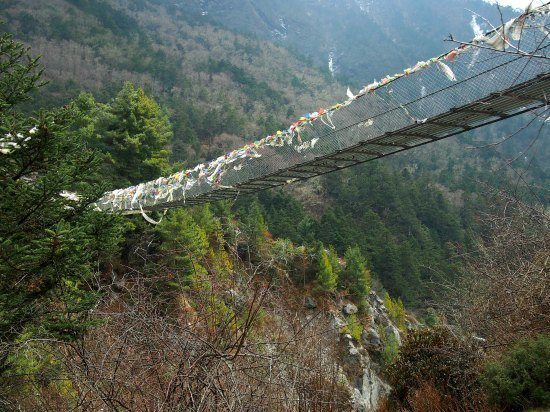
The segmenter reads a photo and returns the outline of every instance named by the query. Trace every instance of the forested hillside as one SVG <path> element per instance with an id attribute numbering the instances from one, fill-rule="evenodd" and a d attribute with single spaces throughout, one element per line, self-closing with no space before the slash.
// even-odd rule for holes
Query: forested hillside
<path id="1" fill-rule="evenodd" d="M 168 115 L 173 133 L 170 140 L 171 160 L 191 166 L 195 162 L 210 158 L 285 126 L 302 113 L 340 100 L 346 87 L 334 81 L 326 70 L 318 70 L 313 63 L 321 51 L 311 54 L 311 60 L 268 41 L 269 36 L 250 37 L 233 33 L 214 21 L 242 30 L 261 27 L 258 22 L 242 19 L 273 16 L 285 9 L 284 4 L 266 5 L 254 2 L 255 12 L 246 12 L 253 4 L 225 5 L 183 3 L 176 5 L 159 1 L 113 2 L 94 0 L 58 0 L 47 3 L 26 0 L 3 2 L 1 9 L 7 28 L 33 47 L 33 53 L 44 54 L 45 76 L 50 82 L 33 102 L 40 106 L 60 105 L 84 91 L 91 92 L 97 102 L 106 101 L 117 93 L 125 80 L 134 81 L 157 98 Z M 541 160 L 549 149 L 539 141 L 530 141 L 538 124 L 501 146 L 486 145 L 519 129 L 527 120 L 511 120 L 507 124 L 398 156 L 375 167 L 358 167 L 351 175 L 345 172 L 291 189 L 299 203 L 284 195 L 283 209 L 268 203 L 264 211 L 269 225 L 278 235 L 296 240 L 296 230 L 308 232 L 307 243 L 321 241 L 343 252 L 347 246 L 360 245 L 374 273 L 390 291 L 416 306 L 423 307 L 432 296 L 420 279 L 453 279 L 456 262 L 451 256 L 460 249 L 462 253 L 470 247 L 470 234 L 476 230 L 472 214 L 484 204 L 482 181 L 495 187 L 511 187 L 520 192 L 526 181 L 534 181 L 535 187 L 524 193 L 535 202 L 548 196 L 544 187 L 549 178 L 548 169 Z M 435 54 L 446 46 L 426 28 L 439 31 L 456 28 L 461 37 L 468 38 L 470 14 L 459 1 L 449 10 L 462 10 L 451 18 L 436 20 L 428 5 L 423 9 L 428 18 L 419 28 L 410 19 L 412 11 L 408 5 L 399 3 L 400 21 L 383 17 L 387 6 L 373 5 L 357 10 L 358 4 L 351 2 L 345 7 L 337 7 L 329 2 L 313 9 L 315 14 L 308 18 L 305 9 L 295 14 L 294 25 L 302 28 L 281 43 L 298 46 L 297 39 L 312 46 L 298 49 L 306 55 L 324 43 L 316 35 L 318 28 L 306 31 L 307 19 L 354 22 L 366 26 L 365 30 L 349 28 L 354 51 L 347 54 L 358 61 L 344 63 L 351 69 L 355 64 L 372 62 L 381 68 L 368 68 L 368 77 L 397 70 L 417 59 Z M 382 53 L 389 36 L 397 36 L 396 31 L 416 33 L 406 39 L 431 39 L 418 42 L 424 48 L 408 47 L 395 41 L 397 53 Z M 518 190 L 516 172 L 504 163 L 526 148 L 531 150 L 511 166 L 519 168 L 522 180 Z M 442 234 L 438 226 L 441 221 L 451 221 L 452 230 Z M 474 5 L 493 18 L 495 10 L 478 2 Z M 361 54 L 357 42 L 369 45 L 369 54 Z M 290 232 L 281 223 L 287 216 L 293 226 Z M 359 214 L 351 209 L 355 201 L 362 205 Z M 341 10 L 342 16 L 333 16 L 330 10 Z M 372 36 L 386 32 L 384 41 Z M 393 59 L 400 58 L 392 62 L 379 59 L 380 55 Z M 391 189 L 392 196 L 379 195 Z M 427 204 L 422 208 L 411 207 L 420 203 Z M 232 12 L 242 17 L 232 20 Z M 442 213 L 446 218 L 430 217 Z M 482 145 L 483 149 L 465 149 Z M 338 30 L 344 37 L 347 30 Z"/>
<path id="2" fill-rule="evenodd" d="M 450 46 L 442 41 L 452 33 L 457 39 L 468 40 L 474 37 L 470 25 L 473 11 L 495 23 L 501 21 L 497 9 L 480 0 L 447 0 L 444 8 L 429 0 L 411 1 L 397 0 L 378 1 L 374 0 L 312 0 L 296 2 L 288 0 L 274 2 L 263 0 L 226 1 L 212 0 L 191 0 L 175 2 L 180 8 L 191 11 L 199 21 L 208 22 L 214 21 L 236 30 L 272 40 L 279 44 L 287 46 L 312 59 L 315 64 L 335 76 L 340 76 L 358 86 L 370 83 L 373 78 L 380 78 L 399 71 L 414 64 L 418 61 L 445 52 Z M 502 17 L 506 22 L 514 12 L 504 7 Z M 480 17 L 475 22 L 485 29 L 490 29 Z"/>
<path id="3" fill-rule="evenodd" d="M 99 102 L 114 96 L 122 85 L 123 79 L 136 82 L 158 98 L 169 116 L 174 136 L 170 143 L 172 161 L 191 162 L 210 157 L 279 128 L 301 113 L 336 100 L 343 87 L 315 69 L 309 61 L 268 42 L 235 34 L 215 25 L 196 21 L 195 17 L 172 7 L 167 9 L 155 2 L 130 3 L 70 0 L 47 4 L 28 0 L 4 3 L 2 7 L 8 27 L 33 47 L 33 51 L 44 55 L 45 75 L 51 81 L 34 102 L 39 105 L 61 104 L 85 91 L 91 92 Z M 290 198 L 284 202 L 284 211 L 271 204 L 264 211 L 270 227 L 277 235 L 312 244 L 319 241 L 334 246 L 342 254 L 348 246 L 361 245 L 375 274 L 390 291 L 401 296 L 409 303 L 419 304 L 429 295 L 419 282 L 421 268 L 424 276 L 453 276 L 453 265 L 444 260 L 454 253 L 448 242 L 462 240 L 464 230 L 472 221 L 461 221 L 459 209 L 436 194 L 437 189 L 414 180 L 402 181 L 401 172 L 390 172 L 380 167 L 362 169 L 361 176 L 372 183 L 365 186 L 362 179 L 350 180 L 344 174 L 314 183 L 326 195 L 321 202 L 328 202 L 317 212 L 309 205 L 315 199 L 306 188 L 301 194 L 305 209 Z M 407 188 L 411 184 L 426 197 L 438 196 L 456 225 L 452 238 L 440 237 L 432 220 L 418 216 L 418 211 L 409 208 L 416 229 L 410 231 L 411 241 L 429 245 L 434 251 L 432 255 L 410 246 L 402 232 L 403 228 L 387 210 L 399 213 L 401 202 L 416 203 L 413 193 Z M 346 216 L 348 222 L 363 218 L 373 230 L 368 242 L 359 227 L 355 234 L 342 234 L 349 230 L 348 224 L 336 224 Z M 301 230 L 309 233 L 305 240 L 285 231 L 281 221 L 287 214 L 294 224 L 303 221 Z M 349 186 L 365 207 L 360 217 L 353 213 L 344 194 Z M 396 184 L 396 202 L 385 196 L 378 197 L 367 188 L 382 192 Z M 96 124 L 92 127 L 97 135 L 112 126 Z M 409 266 L 406 270 L 400 261 L 406 258 Z M 301 210 L 299 214 L 294 213 L 292 204 Z M 307 225 L 318 225 L 315 233 Z M 379 203 L 365 200 L 377 198 Z M 393 257 L 386 262 L 385 254 Z"/>
<path id="4" fill-rule="evenodd" d="M 467 41 L 474 37 L 476 31 L 490 30 L 490 23 L 498 25 L 518 12 L 508 8 L 499 9 L 484 2 L 475 0 L 446 0 L 444 8 L 430 0 L 416 1 L 329 0 L 296 2 L 290 1 L 229 1 L 201 0 L 179 2 L 178 6 L 193 13 L 198 21 L 220 23 L 228 27 L 285 45 L 310 58 L 319 68 L 345 83 L 359 88 L 371 82 L 373 78 L 381 78 L 448 50 L 454 44 L 443 41 L 451 36 L 455 39 Z M 542 188 L 549 186 L 550 170 L 544 159 L 550 156 L 549 148 L 539 139 L 533 141 L 541 122 L 530 123 L 530 117 L 522 117 L 467 134 L 447 142 L 410 152 L 389 162 L 399 169 L 406 167 L 414 174 L 428 174 L 431 181 L 436 181 L 455 194 L 449 198 L 468 203 L 460 194 L 475 192 L 478 180 L 496 187 L 505 187 L 509 181 L 516 181 L 519 175 L 534 187 L 535 194 L 523 190 L 522 196 L 528 196 L 532 201 L 548 203 L 548 192 Z M 531 126 L 521 133 L 516 132 L 529 122 Z M 519 172 L 514 171 L 505 163 L 513 159 L 511 166 Z M 515 159 L 520 151 L 524 155 L 519 159 Z M 513 133 L 514 139 L 505 139 Z M 527 184 L 521 182 L 520 189 Z"/>
<path id="5" fill-rule="evenodd" d="M 46 78 L 51 81 L 37 103 L 51 106 L 64 103 L 82 91 L 93 92 L 98 101 L 113 97 L 124 81 L 133 81 L 155 95 L 168 111 L 175 129 L 174 160 L 195 159 L 218 147 L 228 148 L 273 130 L 315 105 L 327 104 L 335 99 L 336 85 L 327 84 L 326 78 L 304 61 L 282 48 L 261 40 L 248 38 L 209 24 L 201 25 L 190 16 L 152 2 L 109 2 L 97 0 L 61 0 L 47 3 L 30 0 L 2 2 L 0 16 L 6 23 L 4 27 L 33 47 L 33 52 L 44 56 L 43 61 L 46 67 Z M 200 144 L 209 145 L 201 151 Z M 187 153 L 189 146 L 196 150 Z"/>
<path id="6" fill-rule="evenodd" d="M 347 90 L 447 49 L 440 39 L 451 32 L 458 37 L 471 38 L 469 6 L 498 23 L 499 11 L 479 1 L 453 0 L 444 8 L 435 1 L 266 1 L 64 0 L 2 0 L 0 8 L 0 46 L 0 406 L 0 410 L 180 410 L 201 411 L 230 410 L 493 411 L 548 407 L 548 298 L 548 187 L 549 178 L 547 117 L 532 114 L 385 159 L 285 187 L 206 205 L 133 216 L 102 213 L 92 208 L 103 192 L 168 175 L 285 127 L 303 113 L 343 100 Z"/>

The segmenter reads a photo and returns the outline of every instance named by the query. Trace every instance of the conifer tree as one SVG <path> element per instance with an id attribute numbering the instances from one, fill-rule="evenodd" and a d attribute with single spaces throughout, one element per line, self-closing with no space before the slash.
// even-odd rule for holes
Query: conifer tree
<path id="1" fill-rule="evenodd" d="M 391 319 L 398 328 L 403 331 L 406 329 L 405 321 L 406 317 L 404 305 L 401 298 L 396 299 L 392 299 L 386 291 L 384 298 L 384 304 L 387 309 Z"/>
<path id="2" fill-rule="evenodd" d="M 362 255 L 359 248 L 357 246 L 353 247 L 349 247 L 346 251 L 345 256 L 346 266 L 343 272 L 344 283 L 353 297 L 357 299 L 362 299 L 369 293 L 371 285 L 371 277 L 370 272 L 366 267 L 366 260 Z"/>
<path id="3" fill-rule="evenodd" d="M 161 237 L 162 241 L 161 250 L 167 252 L 167 263 L 171 264 L 173 269 L 181 271 L 185 282 L 188 283 L 191 279 L 192 275 L 205 271 L 201 264 L 202 260 L 209 250 L 209 244 L 207 235 L 203 229 L 198 225 L 189 211 L 185 209 L 178 209 L 171 212 L 156 228 Z"/>
<path id="4" fill-rule="evenodd" d="M 338 256 L 338 254 L 334 247 L 331 245 L 327 251 L 327 255 L 331 265 L 334 275 L 338 281 L 339 282 L 341 282 L 342 269 L 342 265 L 340 263 Z"/>
<path id="5" fill-rule="evenodd" d="M 168 117 L 162 110 L 155 100 L 145 94 L 143 89 L 134 87 L 132 83 L 127 82 L 113 100 L 108 104 L 101 104 L 95 103 L 90 95 L 82 94 L 77 102 L 88 110 L 94 110 L 95 114 L 85 126 L 88 131 L 93 133 L 92 143 L 107 155 L 107 173 L 114 176 L 112 184 L 116 186 L 125 186 L 155 179 L 169 171 L 169 160 L 170 152 L 168 148 L 173 134 Z"/>
<path id="6" fill-rule="evenodd" d="M 331 292 L 335 291 L 337 286 L 338 280 L 337 276 L 334 272 L 331 263 L 328 253 L 322 248 L 319 254 L 319 270 L 317 276 L 317 288 L 324 292 Z"/>
<path id="7" fill-rule="evenodd" d="M 264 218 L 260 204 L 255 198 L 249 203 L 238 210 L 238 215 L 241 225 L 241 229 L 245 232 L 248 237 L 248 241 L 256 251 L 260 251 L 264 245 L 266 236 L 268 232 L 268 228 Z"/>
<path id="8" fill-rule="evenodd" d="M 29 117 L 20 110 L 21 103 L 30 99 L 29 93 L 39 87 L 42 70 L 37 59 L 30 59 L 28 49 L 5 34 L 0 36 L 0 314 L 0 374 L 5 372 L 14 360 L 14 351 L 21 339 L 48 338 L 71 340 L 78 338 L 87 325 L 86 316 L 88 310 L 96 303 L 97 293 L 91 285 L 90 279 L 100 262 L 116 249 L 120 232 L 116 217 L 94 211 L 89 205 L 101 196 L 104 187 L 88 183 L 98 168 L 97 154 L 86 146 L 84 137 L 75 130 L 79 112 L 71 105 L 51 111 L 42 110 Z"/>

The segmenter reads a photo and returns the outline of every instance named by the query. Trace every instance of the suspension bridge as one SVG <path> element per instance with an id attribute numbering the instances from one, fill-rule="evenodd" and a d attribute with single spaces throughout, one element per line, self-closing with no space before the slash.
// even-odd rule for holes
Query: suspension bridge
<path id="1" fill-rule="evenodd" d="M 448 52 L 366 86 L 356 94 L 348 88 L 347 101 L 302 116 L 288 128 L 232 151 L 210 162 L 152 181 L 106 193 L 94 206 L 100 211 L 136 213 L 202 204 L 275 187 L 329 173 L 431 143 L 546 106 L 550 96 L 550 48 L 550 3 L 525 13 L 501 26 Z"/>

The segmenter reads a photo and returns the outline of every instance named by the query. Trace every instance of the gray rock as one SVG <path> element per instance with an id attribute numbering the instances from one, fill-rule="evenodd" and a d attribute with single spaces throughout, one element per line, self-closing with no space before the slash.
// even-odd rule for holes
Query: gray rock
<path id="1" fill-rule="evenodd" d="M 304 306 L 308 309 L 313 309 L 317 308 L 317 304 L 315 300 L 311 297 L 309 296 L 305 298 L 304 302 Z"/>
<path id="2" fill-rule="evenodd" d="M 377 310 L 375 311 L 373 311 L 373 315 L 374 323 L 378 325 L 387 326 L 391 325 L 390 324 L 388 317 L 381 312 Z"/>
<path id="3" fill-rule="evenodd" d="M 366 404 L 365 400 L 363 398 L 361 391 L 357 388 L 353 388 L 353 392 L 352 396 L 354 404 L 354 410 L 358 412 L 367 412 L 365 404 Z"/>
<path id="4" fill-rule="evenodd" d="M 332 325 L 334 329 L 341 329 L 347 326 L 347 322 L 340 316 L 334 313 L 333 312 L 333 316 Z"/>
<path id="5" fill-rule="evenodd" d="M 397 341 L 399 346 L 401 346 L 401 339 L 399 330 L 394 326 L 392 325 L 388 325 L 385 329 L 386 334 L 388 337 L 393 335 Z"/>
<path id="6" fill-rule="evenodd" d="M 364 356 L 362 364 L 362 374 L 358 376 L 351 391 L 354 404 L 354 411 L 372 412 L 377 410 L 381 399 L 388 395 L 391 389 L 379 376 L 377 370 L 377 366 L 368 356 Z"/>
<path id="7" fill-rule="evenodd" d="M 384 302 L 383 301 L 374 291 L 371 291 L 369 295 L 369 299 L 371 303 L 375 306 L 382 306 Z"/>
<path id="8" fill-rule="evenodd" d="M 487 343 L 487 340 L 484 338 L 476 335 L 472 335 L 472 339 L 478 344 L 483 345 Z"/>
<path id="9" fill-rule="evenodd" d="M 371 315 L 374 309 L 370 303 L 366 300 L 363 302 L 364 306 L 364 312 L 370 315 Z"/>
<path id="10" fill-rule="evenodd" d="M 358 367 L 363 367 L 364 359 L 360 352 L 359 348 L 354 345 L 351 335 L 347 334 L 343 335 L 344 343 L 344 349 L 346 352 L 342 359 L 345 363 L 355 368 Z"/>
<path id="11" fill-rule="evenodd" d="M 343 313 L 346 315 L 356 314 L 358 311 L 358 307 L 351 303 L 347 303 L 347 304 L 343 306 Z"/>
<path id="12" fill-rule="evenodd" d="M 362 339 L 363 343 L 367 349 L 372 349 L 376 350 L 381 348 L 382 344 L 381 338 L 380 337 L 377 331 L 373 328 L 365 329 L 362 333 Z"/>
<path id="13" fill-rule="evenodd" d="M 387 384 L 382 381 L 374 371 L 372 367 L 367 366 L 364 370 L 360 392 L 361 396 L 359 399 L 355 398 L 356 405 L 366 411 L 376 411 L 378 408 L 380 400 L 388 394 L 391 389 Z"/>

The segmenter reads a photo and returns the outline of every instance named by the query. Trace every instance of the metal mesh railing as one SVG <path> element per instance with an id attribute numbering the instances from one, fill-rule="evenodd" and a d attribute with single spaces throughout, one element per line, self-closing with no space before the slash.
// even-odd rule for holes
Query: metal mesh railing
<path id="1" fill-rule="evenodd" d="M 324 163 L 319 160 L 360 147 L 351 158 L 343 155 L 336 159 L 344 165 L 373 159 L 467 129 L 491 115 L 480 109 L 470 112 L 466 127 L 463 110 L 453 121 L 452 111 L 530 81 L 550 72 L 549 47 L 549 7 L 547 5 L 519 17 L 502 28 L 474 41 L 474 45 L 462 46 L 446 54 L 418 64 L 402 73 L 365 87 L 358 95 L 349 94 L 349 99 L 344 103 L 306 115 L 285 130 L 229 153 L 209 163 L 153 181 L 107 193 L 95 206 L 100 210 L 126 212 L 161 209 L 213 200 L 289 182 L 336 169 L 335 163 Z M 502 51 L 489 46 L 502 33 L 510 45 Z M 423 133 L 402 132 L 414 126 L 425 124 Z M 437 123 L 434 119 L 448 113 L 445 122 Z"/>

